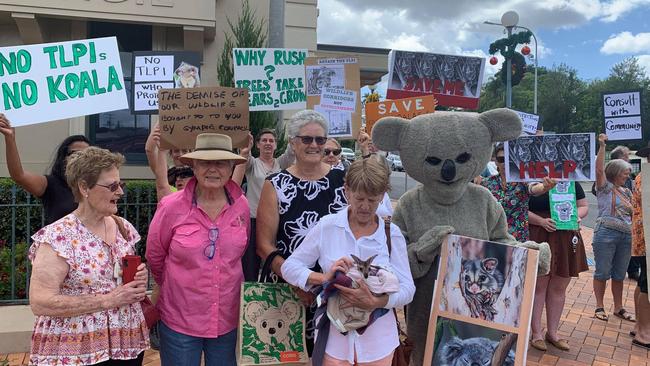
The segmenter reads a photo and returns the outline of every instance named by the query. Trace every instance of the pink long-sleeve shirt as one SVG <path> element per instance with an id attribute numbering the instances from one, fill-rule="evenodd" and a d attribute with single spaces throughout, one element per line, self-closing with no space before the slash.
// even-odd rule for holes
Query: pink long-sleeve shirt
<path id="1" fill-rule="evenodd" d="M 165 324 L 177 332 L 196 337 L 214 338 L 229 332 L 237 327 L 240 297 L 240 289 L 243 278 L 241 259 L 247 246 L 249 231 L 249 208 L 247 200 L 240 187 L 231 180 L 224 186 L 230 199 L 214 222 L 196 203 L 195 194 L 196 181 L 194 177 L 183 190 L 167 196 L 161 200 L 149 228 L 147 240 L 146 257 L 152 273 L 161 290 L 160 297 L 156 305 Z M 215 256 L 210 260 L 205 254 L 206 248 L 210 243 L 208 231 L 212 228 L 218 228 Z"/>

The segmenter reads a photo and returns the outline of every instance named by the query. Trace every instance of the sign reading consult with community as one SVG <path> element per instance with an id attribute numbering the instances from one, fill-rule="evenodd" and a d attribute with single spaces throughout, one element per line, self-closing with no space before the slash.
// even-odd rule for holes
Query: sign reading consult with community
<path id="1" fill-rule="evenodd" d="M 127 100 L 117 44 L 115 37 L 102 38 L 0 48 L 0 111 L 8 116 L 14 126 L 19 126 L 128 108 Z"/>

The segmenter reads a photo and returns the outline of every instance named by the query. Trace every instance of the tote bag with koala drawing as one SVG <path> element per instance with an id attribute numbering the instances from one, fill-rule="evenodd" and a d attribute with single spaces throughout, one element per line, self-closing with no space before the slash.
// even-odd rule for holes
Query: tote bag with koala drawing
<path id="1" fill-rule="evenodd" d="M 246 282 L 242 284 L 241 295 L 240 316 L 237 347 L 238 365 L 271 365 L 306 364 L 308 360 L 305 338 L 305 310 L 288 284 L 280 283 L 264 283 Z"/>

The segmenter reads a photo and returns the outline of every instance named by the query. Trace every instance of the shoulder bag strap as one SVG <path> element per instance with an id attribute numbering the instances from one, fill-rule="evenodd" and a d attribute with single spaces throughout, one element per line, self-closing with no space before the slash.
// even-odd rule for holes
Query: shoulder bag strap
<path id="1" fill-rule="evenodd" d="M 386 244 L 388 249 L 389 257 L 389 259 L 392 252 L 392 246 L 391 235 L 390 230 L 391 218 L 392 217 L 388 216 L 384 219 L 384 226 L 386 237 Z M 398 335 L 402 336 L 406 336 L 406 335 L 401 328 L 400 322 L 395 308 L 393 308 L 393 312 L 395 317 L 398 333 Z"/>
<path id="2" fill-rule="evenodd" d="M 128 241 L 128 234 L 125 226 L 122 220 L 119 216 L 115 215 L 111 215 L 112 220 L 113 219 L 117 226 L 118 230 L 120 234 L 124 239 Z"/>

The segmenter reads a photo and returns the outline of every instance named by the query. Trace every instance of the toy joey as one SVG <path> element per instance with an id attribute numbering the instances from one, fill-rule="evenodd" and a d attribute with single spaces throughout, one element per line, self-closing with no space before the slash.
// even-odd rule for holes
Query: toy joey
<path id="1" fill-rule="evenodd" d="M 262 302 L 251 302 L 246 305 L 244 309 L 244 320 L 250 324 L 255 325 L 259 339 L 267 345 L 273 345 L 272 338 L 279 344 L 283 344 L 286 350 L 290 349 L 289 335 L 290 329 L 290 325 L 299 319 L 302 307 L 296 302 L 292 301 L 288 301 L 283 303 L 280 307 L 269 306 Z"/>
<path id="2" fill-rule="evenodd" d="M 386 151 L 399 151 L 404 170 L 420 184 L 401 196 L 394 211 L 393 222 L 400 228 L 406 239 L 410 266 L 416 287 L 416 293 L 407 313 L 409 336 L 416 340 L 411 363 L 417 366 L 422 364 L 434 283 L 436 279 L 440 246 L 447 236 L 452 233 L 483 240 L 520 245 L 507 231 L 507 222 L 503 209 L 487 189 L 471 182 L 484 168 L 491 157 L 493 143 L 516 139 L 522 132 L 521 121 L 516 113 L 507 109 L 495 109 L 480 114 L 464 112 L 438 112 L 416 116 L 410 120 L 394 117 L 386 117 L 379 120 L 372 129 L 372 140 L 379 149 Z M 546 243 L 527 242 L 523 245 L 540 250 L 539 273 L 548 273 L 550 258 L 550 249 Z"/>

